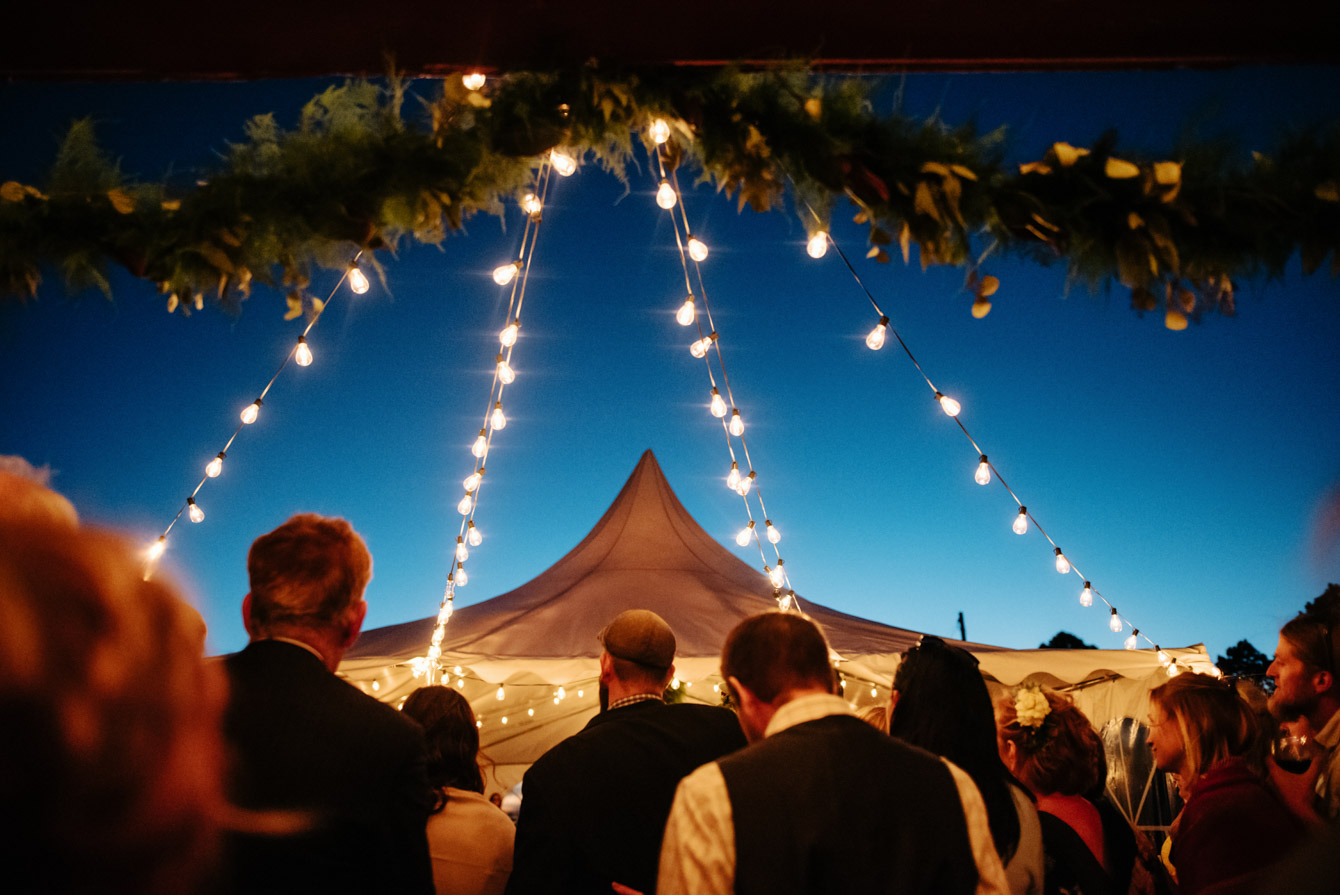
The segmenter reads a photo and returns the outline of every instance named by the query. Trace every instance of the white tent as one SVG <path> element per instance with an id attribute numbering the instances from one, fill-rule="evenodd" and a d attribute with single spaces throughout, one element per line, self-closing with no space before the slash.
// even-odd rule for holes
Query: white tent
<path id="1" fill-rule="evenodd" d="M 461 687 L 481 721 L 481 742 L 498 786 L 510 787 L 545 749 L 580 729 L 597 710 L 598 630 L 625 608 L 647 608 L 659 613 L 674 629 L 678 643 L 676 670 L 687 698 L 717 704 L 718 658 L 726 633 L 742 618 L 777 607 L 770 580 L 712 539 L 687 512 L 670 487 L 651 451 L 647 451 L 608 510 L 579 544 L 540 575 L 512 591 L 456 611 L 447 626 L 441 654 L 451 685 Z M 1144 693 L 1165 674 L 1150 650 L 1015 650 L 953 640 L 976 654 L 988 679 L 1009 686 L 1030 678 L 1054 687 L 1075 687 L 1077 700 L 1099 727 L 1109 718 L 1144 717 Z M 823 626 L 848 684 L 846 694 L 857 706 L 886 701 L 899 654 L 917 642 L 919 633 L 882 624 L 802 600 L 799 607 Z M 397 703 L 425 681 L 413 675 L 411 659 L 425 655 L 436 620 L 431 617 L 363 632 L 340 666 L 341 675 L 385 701 Z M 1168 651 L 1184 664 L 1206 671 L 1210 663 L 1201 647 Z"/>

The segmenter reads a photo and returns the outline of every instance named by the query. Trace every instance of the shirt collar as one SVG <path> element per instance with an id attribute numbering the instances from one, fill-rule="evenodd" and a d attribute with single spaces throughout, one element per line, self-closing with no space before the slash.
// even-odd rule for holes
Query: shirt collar
<path id="1" fill-rule="evenodd" d="M 654 693 L 641 693 L 628 696 L 611 702 L 605 710 L 609 711 L 642 702 L 655 701 L 660 702 L 664 701 L 662 695 Z"/>
<path id="2" fill-rule="evenodd" d="M 280 636 L 271 636 L 258 639 L 285 643 L 299 647 L 317 657 L 324 665 L 326 661 L 323 655 L 315 648 L 309 644 L 299 640 Z"/>
<path id="3" fill-rule="evenodd" d="M 764 736 L 771 736 L 793 726 L 832 715 L 856 715 L 851 706 L 841 697 L 825 693 L 814 693 L 796 698 L 782 705 L 774 714 L 766 728 Z"/>

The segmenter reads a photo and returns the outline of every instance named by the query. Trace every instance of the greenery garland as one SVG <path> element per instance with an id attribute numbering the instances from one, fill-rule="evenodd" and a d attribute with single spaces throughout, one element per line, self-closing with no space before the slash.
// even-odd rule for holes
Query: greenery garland
<path id="1" fill-rule="evenodd" d="M 856 78 L 817 79 L 800 65 L 760 72 L 677 70 L 610 73 L 593 64 L 567 72 L 503 74 L 474 92 L 453 75 L 413 121 L 405 114 L 406 83 L 393 76 L 382 86 L 358 80 L 328 89 L 305 105 L 296 130 L 282 131 L 270 115 L 255 117 L 219 166 L 190 189 L 128 181 L 98 147 L 89 121 L 73 124 L 44 185 L 0 184 L 0 297 L 13 301 L 35 296 L 44 266 L 59 268 L 71 293 L 94 286 L 111 295 L 106 273 L 110 261 L 158 284 L 170 309 L 189 313 L 210 301 L 235 311 L 257 281 L 286 291 L 292 317 L 314 307 L 306 289 L 314 266 L 343 269 L 359 248 L 380 274 L 376 253 L 406 239 L 435 244 L 477 212 L 500 212 L 506 199 L 521 196 L 548 149 L 563 145 L 625 180 L 638 141 L 760 212 L 784 205 L 789 194 L 810 230 L 824 228 L 839 196 L 851 200 L 870 233 L 870 255 L 885 263 L 895 251 L 908 261 L 914 244 L 922 263 L 964 266 L 978 317 L 987 312 L 998 281 L 979 268 L 994 252 L 1067 265 L 1071 277 L 1093 288 L 1115 279 L 1129 288 L 1137 311 L 1163 309 L 1171 329 L 1206 311 L 1234 312 L 1234 282 L 1264 274 L 1279 275 L 1296 251 L 1309 275 L 1329 258 L 1332 277 L 1340 271 L 1340 126 L 1285 138 L 1273 153 L 1240 160 L 1223 147 L 1183 146 L 1175 160 L 1141 159 L 1117 151 L 1115 134 L 1086 149 L 1057 141 L 1040 161 L 1006 168 L 1002 135 L 873 111 L 867 82 Z M 671 140 L 658 149 L 645 134 L 656 118 L 671 124 Z"/>

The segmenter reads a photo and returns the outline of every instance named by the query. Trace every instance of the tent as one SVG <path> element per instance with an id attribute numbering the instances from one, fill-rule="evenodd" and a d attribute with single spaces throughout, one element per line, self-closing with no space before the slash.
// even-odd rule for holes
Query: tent
<path id="1" fill-rule="evenodd" d="M 648 449 L 609 508 L 582 541 L 543 573 L 511 591 L 454 612 L 441 645 L 445 680 L 467 695 L 481 723 L 481 744 L 498 787 L 511 787 L 544 750 L 580 729 L 597 710 L 598 631 L 624 608 L 650 608 L 667 620 L 677 637 L 676 673 L 685 699 L 718 704 L 718 657 L 727 632 L 743 618 L 778 607 L 770 579 L 712 539 L 683 507 Z M 1100 727 L 1108 719 L 1145 716 L 1144 693 L 1167 675 L 1150 650 L 1019 650 L 951 640 L 974 653 L 990 683 L 1003 688 L 1027 680 L 1073 689 L 1081 706 Z M 886 701 L 900 654 L 919 640 L 919 633 L 846 614 L 802 599 L 799 607 L 822 626 L 838 658 L 847 697 L 859 707 Z M 411 661 L 427 651 L 436 616 L 365 631 L 341 663 L 339 673 L 372 695 L 396 705 L 425 681 L 414 676 Z M 1169 651 L 1181 664 L 1207 671 L 1210 664 L 1202 646 Z"/>

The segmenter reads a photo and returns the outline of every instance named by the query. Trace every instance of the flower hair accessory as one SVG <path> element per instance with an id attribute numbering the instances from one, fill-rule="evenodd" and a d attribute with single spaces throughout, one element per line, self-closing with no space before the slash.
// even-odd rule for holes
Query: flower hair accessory
<path id="1" fill-rule="evenodd" d="M 1038 685 L 1030 685 L 1017 688 L 1014 699 L 1014 705 L 1017 721 L 1021 728 L 1028 728 L 1035 731 L 1040 729 L 1051 710 L 1050 704 Z"/>

